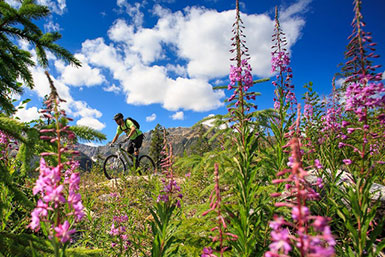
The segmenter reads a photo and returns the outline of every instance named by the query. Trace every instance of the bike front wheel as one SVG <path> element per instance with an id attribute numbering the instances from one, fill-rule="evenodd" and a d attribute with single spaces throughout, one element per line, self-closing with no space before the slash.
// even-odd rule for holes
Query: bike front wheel
<path id="1" fill-rule="evenodd" d="M 103 168 L 105 176 L 109 179 L 117 178 L 126 172 L 126 167 L 124 161 L 116 155 L 111 155 L 107 157 L 104 162 Z"/>
<path id="2" fill-rule="evenodd" d="M 155 164 L 151 157 L 147 155 L 143 155 L 139 157 L 139 162 L 138 171 L 139 175 L 150 175 L 155 173 Z"/>

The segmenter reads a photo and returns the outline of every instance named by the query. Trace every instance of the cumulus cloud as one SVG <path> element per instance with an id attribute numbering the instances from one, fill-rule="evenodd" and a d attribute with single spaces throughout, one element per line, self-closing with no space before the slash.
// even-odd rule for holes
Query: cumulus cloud
<path id="1" fill-rule="evenodd" d="M 121 90 L 122 89 L 114 84 L 113 84 L 107 87 L 103 87 L 103 90 L 107 92 L 112 92 L 116 94 L 118 94 Z"/>
<path id="2" fill-rule="evenodd" d="M 59 24 L 54 22 L 52 21 L 54 20 L 49 20 L 45 25 L 44 23 L 44 28 L 46 32 L 59 32 L 61 29 Z"/>
<path id="3" fill-rule="evenodd" d="M 219 99 L 225 96 L 222 91 L 213 92 L 211 85 L 206 82 L 205 80 L 193 79 L 177 78 L 176 80 L 171 82 L 164 100 L 164 107 L 169 110 L 176 110 L 180 108 L 187 110 L 199 111 L 203 111 L 217 108 L 223 105 L 223 104 Z"/>
<path id="4" fill-rule="evenodd" d="M 183 111 L 179 111 L 179 112 L 174 113 L 171 117 L 173 120 L 184 120 L 184 113 Z"/>
<path id="5" fill-rule="evenodd" d="M 120 8 L 125 10 L 127 14 L 131 17 L 134 24 L 138 27 L 142 26 L 143 22 L 144 14 L 139 10 L 144 7 L 145 7 L 146 3 L 146 1 L 144 1 L 141 3 L 137 2 L 133 4 L 128 3 L 128 1 L 126 0 L 117 0 L 117 4 Z"/>
<path id="6" fill-rule="evenodd" d="M 65 12 L 66 6 L 66 0 L 37 0 L 37 2 L 38 4 L 48 6 L 49 9 L 53 12 L 57 14 L 61 15 Z"/>
<path id="7" fill-rule="evenodd" d="M 308 7 L 312 0 L 298 0 L 297 2 L 289 6 L 282 6 L 280 12 L 279 17 L 280 15 L 280 20 L 282 20 L 283 21 L 292 19 L 292 18 L 297 16 L 297 15 L 307 11 Z"/>
<path id="8" fill-rule="evenodd" d="M 128 25 L 125 20 L 121 19 L 117 19 L 108 31 L 108 35 L 110 39 L 116 42 L 125 42 L 129 45 L 133 44 L 132 43 L 132 39 L 134 35 L 134 28 L 132 25 Z"/>
<path id="9" fill-rule="evenodd" d="M 14 117 L 18 117 L 23 122 L 29 122 L 33 120 L 36 120 L 40 118 L 39 110 L 35 107 L 27 108 L 27 104 L 25 104 L 23 109 L 18 109 L 16 113 L 15 112 Z M 18 107 L 20 107 L 19 105 Z"/>
<path id="10" fill-rule="evenodd" d="M 68 85 L 77 86 L 92 86 L 99 85 L 105 82 L 105 77 L 101 73 L 100 69 L 90 67 L 84 55 L 80 54 L 76 54 L 75 57 L 82 63 L 82 67 L 77 67 L 70 65 L 65 66 L 64 62 L 60 60 L 55 61 L 55 65 L 56 69 L 61 72 L 61 78 L 62 82 Z"/>
<path id="11" fill-rule="evenodd" d="M 85 117 L 80 119 L 76 122 L 77 125 L 82 126 L 87 126 L 92 128 L 96 130 L 101 130 L 107 126 L 96 119 L 88 117 Z"/>
<path id="12" fill-rule="evenodd" d="M 119 81 L 119 86 L 126 95 L 126 103 L 137 105 L 147 105 L 157 103 L 161 104 L 165 109 L 175 111 L 179 109 L 198 111 L 212 110 L 222 106 L 223 92 L 214 92 L 209 81 L 221 79 L 229 73 L 229 60 L 232 56 L 229 52 L 231 47 L 232 27 L 234 20 L 234 10 L 220 12 L 198 7 L 185 8 L 184 12 L 179 11 L 173 12 L 156 4 L 152 12 L 158 16 L 158 22 L 151 28 L 142 28 L 135 23 L 120 18 L 115 21 L 107 32 L 111 41 L 108 45 L 103 38 L 87 40 L 82 44 L 82 53 L 93 66 L 109 69 L 115 80 Z M 259 77 L 270 77 L 270 57 L 271 37 L 273 30 L 273 19 L 264 14 L 241 14 L 246 27 L 245 32 L 251 57 L 250 63 L 253 68 L 253 74 Z M 294 5 L 290 6 L 281 14 L 284 18 L 281 22 L 289 42 L 288 48 L 298 40 L 305 22 L 298 14 L 305 10 L 311 0 L 300 0 Z M 144 6 L 136 4 L 129 4 L 127 0 L 117 0 L 117 5 L 125 10 L 138 11 Z M 165 52 L 171 52 L 175 54 L 177 59 L 171 63 Z M 160 66 L 159 61 L 166 63 Z"/>
<path id="13" fill-rule="evenodd" d="M 154 112 L 152 115 L 151 113 L 151 115 L 146 117 L 146 121 L 149 122 L 151 122 L 155 120 L 157 116 Z"/>

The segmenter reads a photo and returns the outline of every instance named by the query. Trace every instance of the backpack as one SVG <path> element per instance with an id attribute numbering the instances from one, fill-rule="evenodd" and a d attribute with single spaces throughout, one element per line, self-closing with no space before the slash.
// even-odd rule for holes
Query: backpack
<path id="1" fill-rule="evenodd" d="M 128 117 L 125 121 L 125 125 L 128 118 L 132 123 L 133 121 L 133 123 L 137 129 L 140 129 L 140 124 L 134 119 L 130 117 Z M 124 131 L 122 127 L 120 125 L 121 130 L 123 130 Z"/>

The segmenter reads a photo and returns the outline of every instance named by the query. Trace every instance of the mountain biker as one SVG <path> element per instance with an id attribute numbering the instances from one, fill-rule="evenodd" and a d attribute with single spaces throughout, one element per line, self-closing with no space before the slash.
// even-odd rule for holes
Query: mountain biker
<path id="1" fill-rule="evenodd" d="M 136 166 L 138 163 L 139 150 L 142 145 L 143 139 L 144 137 L 142 131 L 139 130 L 135 125 L 129 118 L 125 119 L 124 118 L 122 113 L 117 113 L 114 117 L 114 119 L 118 126 L 117 129 L 116 134 L 112 141 L 111 140 L 111 145 L 114 144 L 122 133 L 123 132 L 125 132 L 129 141 L 127 150 L 131 155 L 134 154 L 136 161 Z"/>

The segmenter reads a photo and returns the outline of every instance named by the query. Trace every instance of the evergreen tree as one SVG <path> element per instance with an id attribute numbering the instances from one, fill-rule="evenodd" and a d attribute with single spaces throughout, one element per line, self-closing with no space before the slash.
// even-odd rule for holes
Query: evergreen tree
<path id="1" fill-rule="evenodd" d="M 32 58 L 32 54 L 18 47 L 14 39 L 24 40 L 35 46 L 38 63 L 44 67 L 48 66 L 47 50 L 53 53 L 54 55 L 70 64 L 81 66 L 80 62 L 68 51 L 55 43 L 53 43 L 62 37 L 58 32 L 43 33 L 39 27 L 33 23 L 33 20 L 41 19 L 47 17 L 50 12 L 48 7 L 36 4 L 34 0 L 22 0 L 21 5 L 17 10 L 4 1 L 0 0 L 0 110 L 7 114 L 11 114 L 15 109 L 9 97 L 10 93 L 22 93 L 22 86 L 16 79 L 21 79 L 28 88 L 34 88 L 33 79 L 29 68 L 36 65 Z"/>
<path id="2" fill-rule="evenodd" d="M 151 138 L 151 142 L 149 151 L 149 155 L 153 158 L 156 163 L 159 160 L 163 158 L 162 152 L 164 144 L 165 128 L 159 124 L 157 124 L 152 132 Z"/>
<path id="3" fill-rule="evenodd" d="M 201 124 L 200 123 L 198 134 L 198 138 L 196 142 L 191 146 L 191 153 L 194 154 L 201 156 L 203 156 L 203 154 L 212 150 L 212 147 L 207 136 L 206 135 L 207 129 Z"/>

